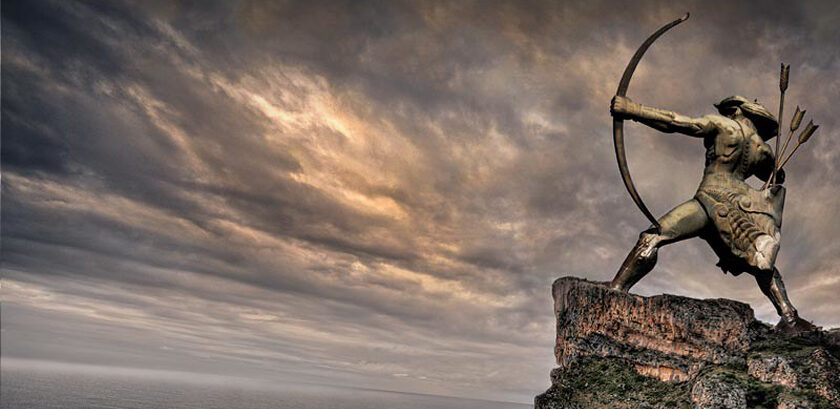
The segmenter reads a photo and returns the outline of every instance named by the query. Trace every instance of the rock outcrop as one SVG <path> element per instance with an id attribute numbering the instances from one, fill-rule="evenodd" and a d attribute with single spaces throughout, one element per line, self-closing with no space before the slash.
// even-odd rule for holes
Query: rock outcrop
<path id="1" fill-rule="evenodd" d="M 552 387 L 534 400 L 536 409 L 644 408 L 747 409 L 840 408 L 840 344 L 837 331 L 816 331 L 793 337 L 776 333 L 771 327 L 755 319 L 752 309 L 747 304 L 723 299 L 701 300 L 671 295 L 645 297 L 612 290 L 602 284 L 571 277 L 557 279 L 553 286 L 557 327 L 555 354 L 558 366 L 551 374 Z"/>

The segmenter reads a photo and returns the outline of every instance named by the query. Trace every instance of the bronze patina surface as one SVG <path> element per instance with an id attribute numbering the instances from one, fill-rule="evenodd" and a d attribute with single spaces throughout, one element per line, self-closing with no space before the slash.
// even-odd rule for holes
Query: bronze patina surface
<path id="1" fill-rule="evenodd" d="M 633 70 L 651 43 L 667 30 L 687 19 L 687 15 L 664 26 L 650 37 L 635 54 L 623 76 L 616 96 L 612 99 L 610 111 L 614 119 L 614 137 L 619 168 L 629 193 L 642 212 L 651 220 L 652 226 L 643 232 L 611 283 L 612 288 L 627 291 L 654 268 L 657 258 L 657 251 L 662 246 L 697 236 L 708 242 L 719 258 L 718 266 L 725 272 L 737 275 L 745 272 L 753 275 L 762 291 L 771 301 L 782 318 L 778 328 L 795 332 L 814 329 L 811 324 L 801 319 L 787 295 L 782 278 L 775 264 L 779 249 L 785 194 L 783 170 L 776 170 L 777 161 L 773 150 L 767 142 L 778 135 L 779 125 L 775 117 L 761 103 L 739 96 L 731 96 L 714 105 L 718 112 L 700 117 L 691 117 L 674 112 L 638 104 L 625 96 Z M 678 133 L 701 139 L 706 149 L 704 174 L 694 197 L 677 206 L 657 220 L 653 218 L 636 191 L 629 174 L 624 153 L 622 120 L 636 121 L 666 133 Z M 753 176 L 768 183 L 761 190 L 750 186 L 745 180 Z"/>

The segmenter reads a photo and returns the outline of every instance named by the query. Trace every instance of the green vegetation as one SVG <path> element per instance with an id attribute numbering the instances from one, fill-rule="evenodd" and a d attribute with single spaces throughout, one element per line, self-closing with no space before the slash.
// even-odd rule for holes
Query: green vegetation
<path id="1" fill-rule="evenodd" d="M 836 358 L 840 359 L 840 346 L 827 341 L 823 333 L 818 333 L 795 337 L 784 337 L 769 333 L 760 336 L 752 343 L 751 354 L 758 354 L 765 353 L 783 355 L 794 357 L 804 357 L 810 355 L 816 347 L 820 347 L 824 349 Z"/>
<path id="2" fill-rule="evenodd" d="M 590 358 L 582 362 L 576 363 L 573 372 L 561 374 L 561 383 L 555 386 L 554 397 L 561 397 L 570 404 L 585 403 L 588 407 L 621 408 L 658 407 L 664 408 L 687 409 L 691 407 L 688 398 L 688 383 L 670 384 L 638 374 L 631 365 L 618 360 Z"/>
<path id="3" fill-rule="evenodd" d="M 763 383 L 749 376 L 746 372 L 746 367 L 740 367 L 730 366 L 726 367 L 712 368 L 700 376 L 717 376 L 721 381 L 735 385 L 740 389 L 745 391 L 746 402 L 749 409 L 774 409 L 779 405 L 778 397 L 785 390 L 781 386 Z"/>
<path id="4" fill-rule="evenodd" d="M 555 385 L 540 398 L 554 406 L 540 406 L 546 408 L 566 409 L 579 408 L 614 408 L 618 409 L 655 408 L 687 409 L 692 407 L 689 400 L 692 382 L 667 383 L 638 374 L 631 364 L 617 359 L 602 359 L 594 357 L 587 357 L 576 363 L 573 370 L 558 370 L 553 376 L 556 380 Z M 829 409 L 834 408 L 825 399 L 813 392 L 813 388 L 807 388 L 803 391 L 794 391 L 781 386 L 761 382 L 748 375 L 746 364 L 732 364 L 724 366 L 711 366 L 700 372 L 699 377 L 715 377 L 723 382 L 734 385 L 745 392 L 747 409 L 775 409 L 783 399 L 798 398 L 812 402 L 814 409 Z M 805 357 L 818 346 L 807 341 L 770 339 L 750 354 L 780 354 Z"/>

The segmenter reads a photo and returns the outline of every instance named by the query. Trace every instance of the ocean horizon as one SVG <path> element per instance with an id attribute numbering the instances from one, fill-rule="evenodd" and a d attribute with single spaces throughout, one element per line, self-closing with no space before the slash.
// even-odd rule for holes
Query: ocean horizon
<path id="1" fill-rule="evenodd" d="M 517 409 L 532 408 L 530 404 L 487 400 L 365 388 L 290 382 L 271 383 L 265 380 L 171 371 L 139 370 L 132 368 L 102 367 L 30 360 L 3 359 L 0 368 L 0 409 L 89 409 L 99 408 L 122 409 L 180 408 L 191 409 L 237 409 L 242 408 L 265 409 L 321 409 L 326 408 L 349 409 Z"/>

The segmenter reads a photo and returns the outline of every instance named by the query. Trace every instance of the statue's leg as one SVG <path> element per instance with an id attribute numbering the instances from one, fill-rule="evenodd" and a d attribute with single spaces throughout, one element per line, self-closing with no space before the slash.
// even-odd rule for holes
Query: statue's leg
<path id="1" fill-rule="evenodd" d="M 784 318 L 794 319 L 798 314 L 788 297 L 779 271 L 774 267 L 772 271 L 768 270 L 763 270 L 754 274 L 757 282 L 761 290 L 770 300 L 774 306 L 778 315 Z"/>
<path id="2" fill-rule="evenodd" d="M 752 273 L 755 277 L 762 292 L 770 299 L 781 319 L 777 325 L 776 330 L 784 333 L 795 334 L 817 330 L 818 328 L 811 323 L 799 317 L 797 311 L 792 304 L 788 297 L 779 271 L 774 266 L 773 270 L 761 270 Z"/>
<path id="3" fill-rule="evenodd" d="M 614 289 L 627 291 L 653 269 L 657 259 L 658 247 L 696 236 L 706 227 L 709 221 L 704 209 L 696 199 L 691 199 L 673 209 L 658 220 L 662 229 L 658 234 L 655 230 L 649 229 L 641 233 L 638 241 L 627 257 L 610 285 Z"/>

